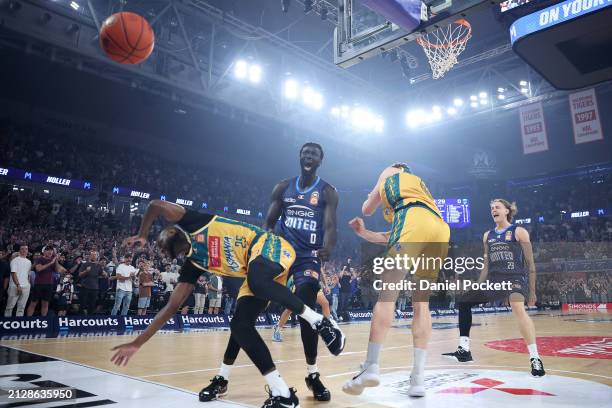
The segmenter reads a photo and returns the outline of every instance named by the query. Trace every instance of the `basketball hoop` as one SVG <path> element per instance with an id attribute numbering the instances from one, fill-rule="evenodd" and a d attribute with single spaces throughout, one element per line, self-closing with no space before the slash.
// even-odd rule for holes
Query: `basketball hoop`
<path id="1" fill-rule="evenodd" d="M 472 32 L 470 23 L 464 19 L 459 19 L 445 27 L 437 29 L 429 33 L 425 33 L 416 39 L 417 43 L 422 46 L 429 61 L 432 71 L 432 77 L 437 80 L 445 75 L 458 61 L 458 56 L 465 50 L 467 42 L 471 38 Z"/>

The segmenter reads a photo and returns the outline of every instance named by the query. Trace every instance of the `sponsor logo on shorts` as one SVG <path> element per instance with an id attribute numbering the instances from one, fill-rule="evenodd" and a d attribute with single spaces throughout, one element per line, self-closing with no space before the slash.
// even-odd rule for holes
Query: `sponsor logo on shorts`
<path id="1" fill-rule="evenodd" d="M 221 267 L 220 244 L 220 237 L 216 236 L 210 236 L 208 240 L 209 256 L 209 267 Z"/>

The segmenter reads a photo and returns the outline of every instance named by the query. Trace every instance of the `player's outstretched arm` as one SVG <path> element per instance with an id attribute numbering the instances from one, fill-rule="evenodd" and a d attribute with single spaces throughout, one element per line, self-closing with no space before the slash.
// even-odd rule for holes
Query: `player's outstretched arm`
<path id="1" fill-rule="evenodd" d="M 517 240 L 520 244 L 522 248 L 525 259 L 528 267 L 529 273 L 529 285 L 528 306 L 534 306 L 537 299 L 536 296 L 536 270 L 532 246 L 530 239 L 529 234 L 527 230 L 521 227 L 517 227 L 515 232 Z"/>
<path id="2" fill-rule="evenodd" d="M 264 225 L 264 229 L 268 231 L 273 231 L 278 220 L 281 215 L 282 207 L 282 196 L 284 192 L 288 186 L 289 180 L 284 180 L 276 185 L 273 189 L 271 196 L 270 204 L 267 212 Z"/>
<path id="3" fill-rule="evenodd" d="M 349 226 L 353 229 L 356 234 L 365 240 L 369 242 L 380 244 L 387 244 L 390 236 L 390 231 L 386 232 L 376 232 L 366 229 L 363 219 L 359 217 L 356 217 L 349 221 Z"/>
<path id="4" fill-rule="evenodd" d="M 154 319 L 144 332 L 139 335 L 136 339 L 131 342 L 119 345 L 112 348 L 115 353 L 110 360 L 118 366 L 125 366 L 131 358 L 140 348 L 146 342 L 172 317 L 194 289 L 194 285 L 186 282 L 179 282 L 172 293 L 166 306 L 157 313 Z"/>
<path id="5" fill-rule="evenodd" d="M 179 222 L 186 213 L 186 209 L 179 205 L 165 201 L 159 200 L 152 200 L 146 210 L 137 235 L 129 238 L 125 242 L 127 246 L 131 247 L 137 245 L 143 246 L 146 244 L 150 229 L 154 221 L 161 216 L 170 222 Z"/>

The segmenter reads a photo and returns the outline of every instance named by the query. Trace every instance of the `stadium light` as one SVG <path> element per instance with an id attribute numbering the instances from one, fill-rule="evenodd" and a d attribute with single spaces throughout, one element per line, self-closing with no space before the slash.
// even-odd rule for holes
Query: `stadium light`
<path id="1" fill-rule="evenodd" d="M 480 102 L 481 106 L 482 104 L 483 106 L 488 104 L 488 102 L 489 104 L 488 99 L 481 99 Z"/>
<path id="2" fill-rule="evenodd" d="M 473 108 L 478 108 L 479 104 L 478 106 L 478 103 L 473 101 L 473 102 L 470 103 L 470 106 Z"/>
<path id="3" fill-rule="evenodd" d="M 341 113 L 341 111 L 339 107 L 332 107 L 331 111 L 330 112 L 332 116 L 339 117 Z"/>
<path id="4" fill-rule="evenodd" d="M 254 64 L 249 66 L 248 70 L 249 74 L 249 81 L 252 83 L 257 84 L 261 82 L 262 72 L 261 66 L 256 64 Z"/>
<path id="5" fill-rule="evenodd" d="M 503 87 L 499 87 L 497 90 L 498 93 L 502 93 L 506 91 L 505 90 Z"/>
<path id="6" fill-rule="evenodd" d="M 471 101 L 477 101 L 477 99 L 478 99 L 476 95 L 471 95 L 470 98 Z"/>
<path id="7" fill-rule="evenodd" d="M 487 92 L 482 91 L 482 92 L 479 93 L 479 97 L 482 99 L 486 99 L 488 97 Z"/>
<path id="8" fill-rule="evenodd" d="M 73 1 L 71 1 L 70 6 L 72 8 L 76 11 L 78 11 L 80 7 L 80 6 L 77 2 Z"/>
<path id="9" fill-rule="evenodd" d="M 526 95 L 527 93 L 528 95 L 529 90 L 526 88 L 521 88 L 520 92 Z"/>
<path id="10" fill-rule="evenodd" d="M 455 107 L 459 107 L 463 106 L 463 100 L 459 98 L 455 98 L 453 102 L 453 103 Z"/>
<path id="11" fill-rule="evenodd" d="M 457 113 L 457 109 L 453 107 L 449 107 L 447 110 L 447 114 L 451 116 L 455 116 Z"/>
<path id="12" fill-rule="evenodd" d="M 284 84 L 283 89 L 283 93 L 285 97 L 286 98 L 290 100 L 294 100 L 298 98 L 299 94 L 299 89 L 300 87 L 296 80 L 292 79 L 287 79 Z"/>
<path id="13" fill-rule="evenodd" d="M 234 74 L 236 78 L 240 79 L 244 79 L 247 77 L 248 71 L 248 65 L 246 61 L 242 60 L 239 60 L 235 62 L 234 67 Z"/>
<path id="14" fill-rule="evenodd" d="M 523 80 L 522 79 L 519 83 L 520 86 L 524 88 L 525 87 L 527 87 L 528 83 L 527 81 Z"/>
<path id="15" fill-rule="evenodd" d="M 384 127 L 385 123 L 383 118 L 381 116 L 377 116 L 374 122 L 374 131 L 377 133 L 383 133 L 384 131 Z"/>
<path id="16" fill-rule="evenodd" d="M 504 94 L 500 94 L 496 97 L 500 100 L 505 100 L 505 96 Z"/>

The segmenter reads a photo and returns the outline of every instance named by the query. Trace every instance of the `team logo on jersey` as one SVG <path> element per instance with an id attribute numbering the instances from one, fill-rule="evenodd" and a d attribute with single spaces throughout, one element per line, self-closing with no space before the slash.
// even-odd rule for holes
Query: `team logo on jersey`
<path id="1" fill-rule="evenodd" d="M 311 194 L 309 202 L 311 206 L 312 205 L 317 205 L 319 201 L 319 192 L 317 191 L 315 191 Z"/>
<path id="2" fill-rule="evenodd" d="M 201 243 L 205 242 L 204 241 L 204 234 L 197 234 L 195 238 L 196 242 Z"/>
<path id="3" fill-rule="evenodd" d="M 298 195 L 298 199 L 303 200 L 304 199 L 304 195 L 303 194 L 299 194 L 301 195 Z"/>
<path id="4" fill-rule="evenodd" d="M 507 231 L 505 235 L 505 241 L 511 241 L 512 239 L 512 231 Z"/>
<path id="5" fill-rule="evenodd" d="M 283 251 L 283 256 L 287 258 L 290 258 L 291 256 L 291 255 L 290 251 L 289 251 L 285 249 Z"/>
<path id="6" fill-rule="evenodd" d="M 209 267 L 221 267 L 220 246 L 220 237 L 216 236 L 210 236 L 208 240 L 209 258 Z"/>
<path id="7" fill-rule="evenodd" d="M 232 248 L 232 238 L 228 236 L 224 236 L 223 249 L 224 254 L 227 265 L 232 272 L 236 272 L 240 269 L 240 265 L 234 256 L 234 252 Z"/>

